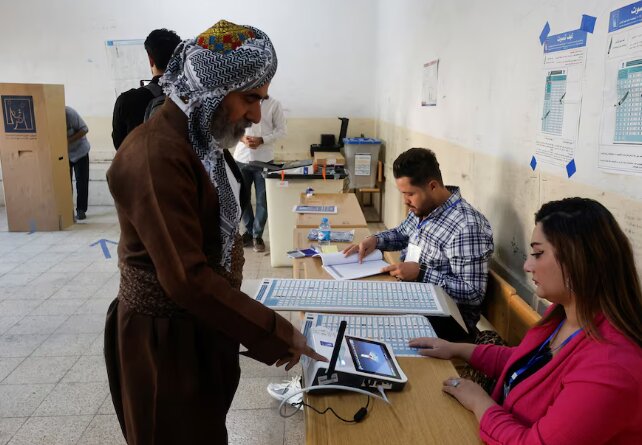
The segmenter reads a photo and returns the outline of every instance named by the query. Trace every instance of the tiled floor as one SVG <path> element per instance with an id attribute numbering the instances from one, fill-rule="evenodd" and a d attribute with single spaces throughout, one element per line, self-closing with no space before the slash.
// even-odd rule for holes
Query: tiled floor
<path id="1" fill-rule="evenodd" d="M 0 445 L 99 445 L 124 444 L 110 399 L 102 351 L 104 319 L 107 307 L 116 294 L 119 282 L 115 245 L 107 245 L 107 257 L 101 246 L 91 244 L 102 239 L 118 241 L 119 228 L 113 207 L 90 207 L 87 219 L 65 231 L 48 233 L 8 233 L 5 208 L 0 206 Z M 265 390 L 266 383 L 286 379 L 289 375 L 285 371 L 241 357 L 243 376 L 227 422 L 231 444 L 294 445 L 304 443 L 303 416 L 298 414 L 287 420 L 280 418 L 277 412 L 278 403 L 269 397 Z M 246 248 L 245 277 L 249 279 L 267 276 L 291 277 L 291 268 L 271 269 L 268 254 L 257 254 Z"/>

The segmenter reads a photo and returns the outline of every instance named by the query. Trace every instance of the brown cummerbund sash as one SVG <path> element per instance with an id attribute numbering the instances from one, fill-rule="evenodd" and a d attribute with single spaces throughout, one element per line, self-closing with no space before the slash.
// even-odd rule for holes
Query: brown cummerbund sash
<path id="1" fill-rule="evenodd" d="M 118 296 L 118 300 L 136 312 L 146 315 L 158 317 L 168 317 L 184 315 L 187 312 L 179 306 L 168 297 L 162 288 L 154 271 L 147 270 L 131 266 L 121 262 L 119 266 L 121 273 L 120 286 Z"/>

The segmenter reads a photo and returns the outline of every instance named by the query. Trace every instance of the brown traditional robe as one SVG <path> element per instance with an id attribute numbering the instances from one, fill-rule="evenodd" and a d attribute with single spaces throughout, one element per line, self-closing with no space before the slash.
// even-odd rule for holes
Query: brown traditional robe
<path id="1" fill-rule="evenodd" d="M 250 357 L 270 365 L 286 355 L 293 337 L 293 326 L 279 315 L 239 291 L 244 254 L 240 243 L 235 244 L 232 274 L 217 265 L 221 254 L 218 196 L 201 162 L 193 151 L 187 136 L 187 117 L 170 99 L 153 118 L 131 133 L 120 148 L 107 174 L 110 189 L 115 201 L 121 232 L 118 250 L 121 279 L 119 294 L 110 307 L 107 317 L 105 335 L 105 355 L 112 399 L 128 445 L 171 444 L 227 444 L 225 418 L 239 381 L 239 342 L 245 346 Z M 229 165 L 238 174 L 235 163 Z"/>

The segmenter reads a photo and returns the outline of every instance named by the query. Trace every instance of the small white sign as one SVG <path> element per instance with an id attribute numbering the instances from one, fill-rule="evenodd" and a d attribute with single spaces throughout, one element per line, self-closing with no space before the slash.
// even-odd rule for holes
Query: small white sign
<path id="1" fill-rule="evenodd" d="M 355 154 L 355 176 L 370 176 L 371 172 L 371 164 L 372 154 Z"/>
<path id="2" fill-rule="evenodd" d="M 289 186 L 288 181 L 280 181 L 277 186 L 277 187 L 282 188 L 287 188 Z"/>

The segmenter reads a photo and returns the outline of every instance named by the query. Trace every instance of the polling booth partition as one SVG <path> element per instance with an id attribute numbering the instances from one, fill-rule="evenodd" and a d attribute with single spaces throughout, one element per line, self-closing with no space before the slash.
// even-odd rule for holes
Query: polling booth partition
<path id="1" fill-rule="evenodd" d="M 28 232 L 61 230 L 73 224 L 73 210 L 72 195 L 67 148 L 64 87 L 60 85 L 0 83 L 0 95 L 3 123 L 0 127 L 0 159 L 9 231 Z"/>

